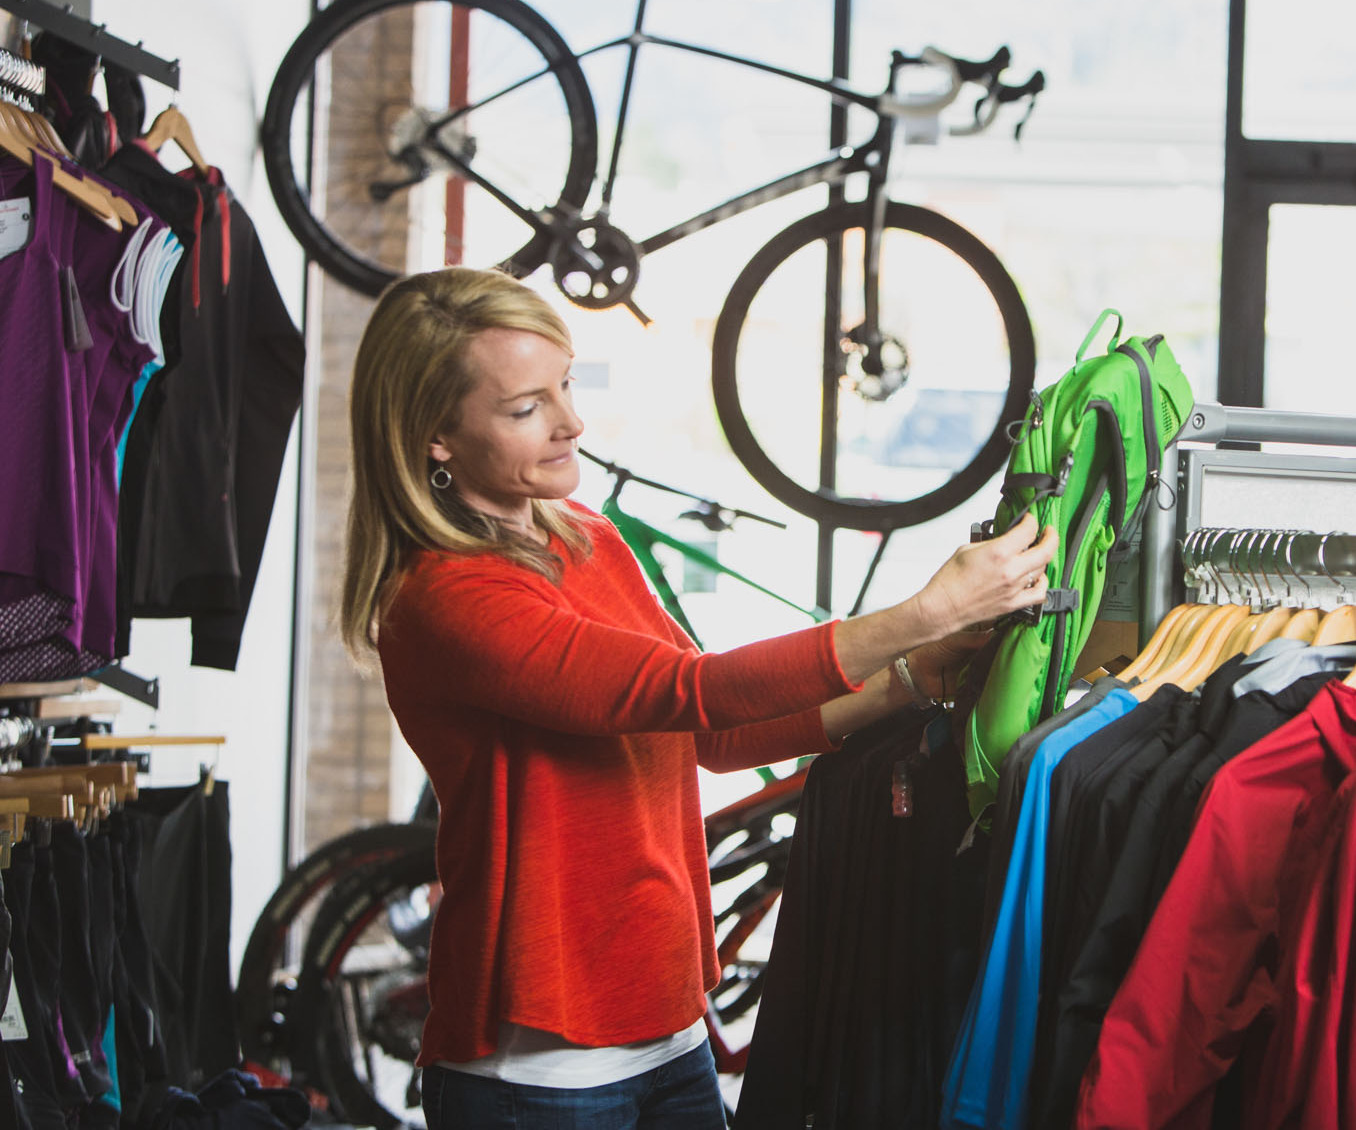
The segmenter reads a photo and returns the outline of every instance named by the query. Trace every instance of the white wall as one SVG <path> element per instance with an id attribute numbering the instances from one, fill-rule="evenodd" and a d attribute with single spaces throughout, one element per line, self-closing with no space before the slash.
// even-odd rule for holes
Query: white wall
<path id="1" fill-rule="evenodd" d="M 123 665 L 137 674 L 160 679 L 160 708 L 156 713 L 126 701 L 117 728 L 124 733 L 152 725 L 163 733 L 221 734 L 226 737 L 217 768 L 218 779 L 230 781 L 234 864 L 232 955 L 236 964 L 253 921 L 281 874 L 292 640 L 294 555 L 297 490 L 297 432 L 294 428 L 258 581 L 250 607 L 237 670 L 225 672 L 189 666 L 190 636 L 187 620 L 134 620 L 131 652 Z M 180 59 L 181 85 L 176 102 L 191 123 L 199 149 L 210 163 L 217 165 L 256 226 L 282 294 L 300 325 L 303 269 L 301 253 L 274 210 L 256 145 L 257 125 L 278 60 L 309 14 L 308 0 L 238 0 L 227 4 L 190 0 L 95 0 L 91 15 L 112 34 L 167 60 Z M 188 746 L 154 751 L 152 784 L 174 784 L 197 779 L 200 751 Z M 174 98 L 174 91 L 146 79 L 147 123 Z M 170 169 L 187 163 L 171 144 L 162 155 Z"/>

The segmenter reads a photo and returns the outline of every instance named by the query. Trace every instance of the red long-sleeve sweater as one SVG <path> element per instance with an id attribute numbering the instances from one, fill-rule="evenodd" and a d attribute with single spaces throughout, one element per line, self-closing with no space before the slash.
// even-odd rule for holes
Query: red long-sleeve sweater
<path id="1" fill-rule="evenodd" d="M 596 519 L 591 556 L 574 562 L 558 541 L 552 546 L 567 562 L 560 585 L 493 555 L 415 554 L 379 627 L 379 650 L 388 699 L 402 732 L 428 772 L 442 808 L 436 857 L 444 895 L 434 921 L 429 963 L 430 1012 L 418 1062 L 465 1061 L 494 1051 L 500 1020 L 543 1029 L 584 1045 L 607 1047 L 679 1032 L 700 1017 L 717 973 L 697 766 L 731 771 L 828 748 L 817 705 L 854 688 L 836 660 L 832 623 L 718 654 L 701 654 L 657 603 L 628 548 L 611 525 Z"/>

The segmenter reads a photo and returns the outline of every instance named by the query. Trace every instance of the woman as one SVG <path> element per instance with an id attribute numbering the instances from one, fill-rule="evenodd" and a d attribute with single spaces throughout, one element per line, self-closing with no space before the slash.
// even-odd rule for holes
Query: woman
<path id="1" fill-rule="evenodd" d="M 660 607 L 615 528 L 568 497 L 578 486 L 577 440 L 584 427 L 570 399 L 570 334 L 550 306 L 530 288 L 498 272 L 450 268 L 397 281 L 380 298 L 357 353 L 351 404 L 354 478 L 343 601 L 344 641 L 360 657 L 376 649 L 392 712 L 431 779 L 441 806 L 437 859 L 443 894 L 432 932 L 428 977 L 431 1006 L 421 1046 L 426 1114 L 432 1127 L 723 1127 L 722 1103 L 703 1025 L 704 993 L 718 981 L 697 766 L 725 772 L 830 749 L 855 728 L 909 704 L 918 688 L 936 694 L 983 637 L 961 629 L 1042 600 L 1055 535 L 1029 517 L 1003 538 L 959 549 L 920 593 L 893 607 L 718 654 L 701 654 Z"/>

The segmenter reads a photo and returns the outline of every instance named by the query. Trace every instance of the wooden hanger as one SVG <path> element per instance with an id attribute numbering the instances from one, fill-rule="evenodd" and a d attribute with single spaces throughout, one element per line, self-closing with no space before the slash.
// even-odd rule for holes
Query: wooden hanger
<path id="1" fill-rule="evenodd" d="M 1181 653 L 1150 678 L 1130 690 L 1138 701 L 1144 701 L 1161 686 L 1170 683 L 1188 691 L 1192 690 L 1223 662 L 1236 652 L 1226 652 L 1226 645 L 1238 623 L 1249 614 L 1248 607 L 1240 605 L 1222 605 L 1210 609 L 1191 633 L 1186 646 Z"/>
<path id="2" fill-rule="evenodd" d="M 1320 619 L 1320 614 L 1317 609 L 1311 607 L 1297 609 L 1281 631 L 1280 638 L 1294 639 L 1312 643 L 1313 636 Z"/>
<path id="3" fill-rule="evenodd" d="M 1313 646 L 1341 643 L 1356 642 L 1356 605 L 1344 604 L 1324 614 L 1318 622 L 1310 641 Z"/>
<path id="4" fill-rule="evenodd" d="M 194 170 L 201 176 L 205 176 L 210 167 L 198 147 L 188 120 L 176 105 L 170 105 L 158 115 L 142 139 L 144 143 L 157 152 L 169 141 L 173 141 L 189 160 Z"/>
<path id="5" fill-rule="evenodd" d="M 1140 675 L 1159 653 L 1164 645 L 1165 641 L 1172 633 L 1178 620 L 1185 614 L 1189 606 L 1185 605 L 1175 605 L 1163 618 L 1146 644 L 1128 665 L 1120 672 L 1118 677 L 1127 681 Z"/>
<path id="6" fill-rule="evenodd" d="M 1292 616 L 1292 609 L 1285 607 L 1277 607 L 1250 615 L 1236 627 L 1225 645 L 1225 649 L 1228 654 L 1251 654 L 1261 646 L 1279 635 Z"/>
<path id="7" fill-rule="evenodd" d="M 226 741 L 225 735 L 179 735 L 153 733 L 137 735 L 102 734 L 85 734 L 80 742 L 88 750 L 118 750 L 144 746 L 179 746 L 210 745 L 218 747 L 211 763 L 200 764 L 200 781 L 204 794 L 210 796 L 214 788 L 217 760 L 220 748 Z"/>
<path id="8" fill-rule="evenodd" d="M 24 114 L 33 127 L 43 147 L 49 151 L 75 163 L 76 159 L 47 118 L 40 114 Z M 107 193 L 115 212 L 123 223 L 135 226 L 139 220 L 131 202 L 101 184 L 95 185 Z M 87 178 L 79 177 L 81 181 L 88 183 Z"/>
<path id="9" fill-rule="evenodd" d="M 47 150 L 29 115 L 17 107 L 0 100 L 0 148 L 32 168 L 39 155 L 53 164 L 53 184 L 94 215 L 116 231 L 122 231 L 122 223 L 114 194 L 95 182 L 74 176 L 62 168 L 56 155 Z"/>
<path id="10" fill-rule="evenodd" d="M 1179 620 L 1173 633 L 1165 642 L 1163 649 L 1140 677 L 1142 683 L 1157 677 L 1160 673 L 1180 659 L 1198 638 L 1197 634 L 1208 617 L 1221 606 L 1204 604 L 1188 607 L 1185 615 Z"/>
<path id="11" fill-rule="evenodd" d="M 66 766 L 45 766 L 20 769 L 0 777 L 0 781 L 12 779 L 19 781 L 38 781 L 48 778 L 81 777 L 88 781 L 96 792 L 111 789 L 114 802 L 121 803 L 125 800 L 135 799 L 137 795 L 136 766 L 133 762 L 115 761 Z"/>
<path id="12" fill-rule="evenodd" d="M 1183 604 L 1174 606 L 1164 617 L 1145 646 L 1133 660 L 1118 674 L 1118 678 L 1126 681 L 1144 676 L 1146 672 L 1161 656 L 1170 639 L 1174 639 L 1183 617 L 1193 610 L 1204 606 Z"/>

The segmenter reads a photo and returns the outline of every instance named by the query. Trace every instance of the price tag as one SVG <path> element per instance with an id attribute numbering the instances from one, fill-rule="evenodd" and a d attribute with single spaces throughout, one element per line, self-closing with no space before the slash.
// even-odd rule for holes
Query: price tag
<path id="1" fill-rule="evenodd" d="M 29 240 L 32 218 L 30 200 L 26 197 L 0 201 L 0 256 L 5 256 L 25 246 Z"/>
<path id="2" fill-rule="evenodd" d="M 28 1035 L 26 1024 L 16 986 L 11 982 L 9 997 L 3 1013 L 0 1017 L 0 1041 L 14 1041 L 26 1039 Z"/>

